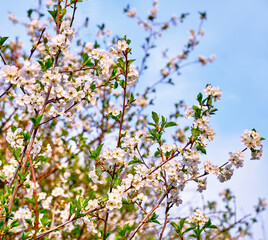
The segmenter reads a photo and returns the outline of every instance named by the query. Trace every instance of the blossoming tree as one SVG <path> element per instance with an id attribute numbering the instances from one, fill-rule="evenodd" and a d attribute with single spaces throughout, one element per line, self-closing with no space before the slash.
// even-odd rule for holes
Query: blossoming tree
<path id="1" fill-rule="evenodd" d="M 175 111 L 167 118 L 156 113 L 146 114 L 146 107 L 153 104 L 153 100 L 156 96 L 156 87 L 164 83 L 173 84 L 172 77 L 188 64 L 187 60 L 204 33 L 201 25 L 206 18 L 206 12 L 200 12 L 200 24 L 197 31 L 191 30 L 189 39 L 181 53 L 167 60 L 166 65 L 159 69 L 160 79 L 150 86 L 145 85 L 146 81 L 140 81 L 143 73 L 147 68 L 147 61 L 155 42 L 170 25 L 176 25 L 183 22 L 187 15 L 173 16 L 164 23 L 157 20 L 158 2 L 154 0 L 148 16 L 145 20 L 137 16 L 135 8 L 126 7 L 124 11 L 130 18 L 137 19 L 139 25 L 149 33 L 143 45 L 144 54 L 140 66 L 135 66 L 135 60 L 131 58 L 132 51 L 131 42 L 127 37 L 114 37 L 110 44 L 105 39 L 111 35 L 110 31 L 105 29 L 105 25 L 100 24 L 96 42 L 84 41 L 75 26 L 76 12 L 81 0 L 50 0 L 46 2 L 47 11 L 41 11 L 42 0 L 37 8 L 28 10 L 29 22 L 22 22 L 31 38 L 32 49 L 28 52 L 23 49 L 21 42 L 2 36 L 0 42 L 2 64 L 0 70 L 1 97 L 0 102 L 1 111 L 0 172 L 0 239 L 202 239 L 235 239 L 250 233 L 249 228 L 256 220 L 259 213 L 264 210 L 266 203 L 261 198 L 256 208 L 256 217 L 250 220 L 233 218 L 235 214 L 231 201 L 234 197 L 229 189 L 221 193 L 226 210 L 221 212 L 213 201 L 205 204 L 204 209 L 213 214 L 214 218 L 195 206 L 187 216 L 176 215 L 175 219 L 171 219 L 169 215 L 174 208 L 179 209 L 183 201 L 181 195 L 187 185 L 193 181 L 196 185 L 196 191 L 203 192 L 207 185 L 207 175 L 212 174 L 221 182 L 230 180 L 235 169 L 244 166 L 244 151 L 251 151 L 252 159 L 260 159 L 262 152 L 261 138 L 255 129 L 245 131 L 241 137 L 244 148 L 229 153 L 230 157 L 219 166 L 206 158 L 206 145 L 216 137 L 213 128 L 209 125 L 210 119 L 217 111 L 216 105 L 223 93 L 220 89 L 207 84 L 203 93 L 198 93 L 196 105 L 188 108 L 182 101 L 175 103 Z M 179 120 L 184 116 L 192 120 L 192 124 L 184 128 L 180 127 Z M 194 63 L 207 64 L 216 58 L 212 56 L 207 58 L 199 57 Z M 11 13 L 9 18 L 15 24 L 20 21 Z M 172 128 L 174 133 L 169 136 L 165 131 Z M 163 212 L 163 220 L 158 217 L 157 211 Z M 137 91 L 138 84 L 144 86 Z M 88 17 L 83 26 L 87 27 Z"/>

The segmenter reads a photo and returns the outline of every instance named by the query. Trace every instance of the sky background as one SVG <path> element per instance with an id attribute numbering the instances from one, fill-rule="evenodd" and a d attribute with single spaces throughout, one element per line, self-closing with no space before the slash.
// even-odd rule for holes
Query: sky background
<path id="1" fill-rule="evenodd" d="M 219 85 L 223 91 L 222 100 L 215 105 L 219 110 L 211 120 L 211 124 L 217 134 L 215 140 L 209 144 L 207 157 L 219 164 L 224 163 L 228 158 L 228 152 L 244 148 L 240 143 L 240 137 L 245 129 L 255 128 L 264 138 L 268 139 L 268 78 L 268 0 L 227 0 L 223 1 L 213 0 L 159 0 L 159 19 L 167 19 L 173 14 L 190 13 L 184 24 L 177 27 L 172 27 L 156 44 L 158 48 L 154 51 L 148 63 L 151 67 L 141 79 L 146 85 L 159 79 L 159 70 L 163 63 L 160 52 L 168 47 L 170 55 L 180 53 L 189 36 L 188 32 L 190 28 L 197 29 L 199 23 L 198 11 L 207 11 L 208 20 L 203 25 L 205 34 L 190 59 L 194 60 L 198 56 L 208 56 L 216 53 L 216 61 L 204 67 L 200 65 L 192 65 L 183 69 L 180 76 L 174 78 L 176 85 L 156 88 L 158 95 L 154 106 L 149 109 L 166 116 L 173 110 L 173 102 L 183 99 L 189 105 L 195 104 L 195 99 L 198 92 L 202 91 L 206 84 Z M 83 32 L 86 40 L 91 41 L 95 38 L 96 24 L 106 23 L 107 28 L 120 36 L 127 35 L 132 41 L 133 54 L 139 64 L 142 55 L 141 46 L 146 35 L 143 29 L 137 26 L 136 21 L 123 15 L 123 9 L 129 2 L 131 7 L 135 7 L 139 16 L 146 16 L 151 6 L 151 0 L 92 0 L 78 6 L 77 17 L 73 26 L 81 25 L 85 16 L 90 16 L 89 28 Z M 219 183 L 213 175 L 208 177 L 208 189 L 204 194 L 205 199 L 215 199 L 220 191 L 228 187 L 232 189 L 236 196 L 240 217 L 250 211 L 257 202 L 258 197 L 268 199 L 268 159 L 267 155 L 268 143 L 264 141 L 264 153 L 261 161 L 250 161 L 250 156 L 245 154 L 245 167 L 236 170 L 231 181 L 224 183 Z M 14 26 L 7 20 L 8 12 L 14 13 L 17 18 L 26 20 L 26 10 L 37 6 L 37 0 L 12 0 L 6 1 L 0 0 L 1 4 L 0 13 L 1 19 L 0 36 L 9 36 L 13 41 L 16 36 L 25 41 L 25 29 L 19 25 Z M 266 227 L 266 240 L 268 236 L 268 210 L 262 215 L 263 223 Z M 258 239 L 265 239 L 259 228 L 254 230 Z M 195 195 L 190 196 L 197 201 L 201 198 Z"/>

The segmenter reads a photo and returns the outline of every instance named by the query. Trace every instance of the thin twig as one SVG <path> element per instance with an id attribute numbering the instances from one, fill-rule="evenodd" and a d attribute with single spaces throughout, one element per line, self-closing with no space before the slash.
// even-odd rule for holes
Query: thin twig
<path id="1" fill-rule="evenodd" d="M 38 207 L 37 194 L 36 177 L 34 167 L 31 159 L 29 150 L 27 150 L 27 155 L 30 162 L 30 166 L 31 168 L 32 174 L 34 185 L 34 189 L 35 205 L 35 217 L 34 230 L 35 230 L 33 238 L 34 238 L 34 240 L 36 239 L 36 236 L 38 228 L 39 216 Z"/>
<path id="2" fill-rule="evenodd" d="M 7 64 L 1 52 L 0 51 L 0 56 L 4 64 L 4 65 L 8 65 Z"/>
<path id="3" fill-rule="evenodd" d="M 28 58 L 28 60 L 30 60 L 33 54 L 37 48 L 37 47 L 42 41 L 41 40 L 44 33 L 46 29 L 47 28 L 43 28 L 39 37 L 37 44 L 33 46 L 33 48 L 31 50 L 30 54 Z"/>
<path id="4" fill-rule="evenodd" d="M 77 217 L 75 217 L 53 228 L 52 228 L 49 230 L 40 234 L 36 237 L 36 240 L 42 238 L 48 234 L 60 228 L 61 228 L 66 225 L 76 220 L 89 214 L 98 210 L 102 209 L 104 207 L 99 207 L 101 206 L 97 207 L 88 211 L 81 215 Z"/>
<path id="5" fill-rule="evenodd" d="M 169 192 L 172 188 L 169 189 L 169 190 L 165 192 L 165 193 L 159 200 L 156 205 L 152 208 L 150 212 L 147 213 L 145 217 L 141 220 L 137 227 L 132 231 L 128 239 L 129 240 L 133 239 L 133 238 L 140 228 L 145 224 L 152 213 L 157 209 L 168 194 Z"/>
<path id="6" fill-rule="evenodd" d="M 73 13 L 72 18 L 70 23 L 70 27 L 72 27 L 75 15 L 76 9 L 77 9 L 76 4 L 77 4 L 77 0 L 75 0 L 74 3 Z"/>
<path id="7" fill-rule="evenodd" d="M 4 91 L 5 92 L 1 94 L 0 97 L 1 98 L 12 88 L 13 84 L 10 84 L 8 88 Z"/>

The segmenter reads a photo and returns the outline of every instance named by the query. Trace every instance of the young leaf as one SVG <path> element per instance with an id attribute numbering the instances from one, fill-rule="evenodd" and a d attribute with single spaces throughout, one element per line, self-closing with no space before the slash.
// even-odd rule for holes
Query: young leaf
<path id="1" fill-rule="evenodd" d="M 168 122 L 167 124 L 166 122 L 165 128 L 172 127 L 172 126 L 176 126 L 177 124 L 174 122 Z"/>
<path id="2" fill-rule="evenodd" d="M 3 46 L 4 42 L 9 38 L 7 37 L 0 37 L 0 47 Z"/>
<path id="3" fill-rule="evenodd" d="M 159 122 L 159 116 L 156 114 L 158 113 L 152 112 L 152 117 L 155 123 L 158 124 Z"/>

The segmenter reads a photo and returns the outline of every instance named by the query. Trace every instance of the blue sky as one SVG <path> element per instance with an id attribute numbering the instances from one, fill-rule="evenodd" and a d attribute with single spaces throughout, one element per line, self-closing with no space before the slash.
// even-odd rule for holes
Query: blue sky
<path id="1" fill-rule="evenodd" d="M 188 105 L 192 105 L 198 92 L 202 90 L 206 84 L 219 85 L 223 92 L 222 101 L 217 104 L 219 110 L 211 123 L 217 134 L 216 140 L 208 146 L 208 157 L 219 163 L 225 162 L 228 156 L 228 152 L 243 148 L 240 142 L 240 137 L 244 130 L 255 128 L 268 140 L 268 92 L 268 49 L 267 45 L 268 39 L 268 0 L 227 0 L 223 1 L 213 0 L 159 0 L 159 14 L 161 19 L 167 19 L 169 15 L 185 12 L 191 13 L 184 24 L 170 30 L 156 44 L 161 51 L 168 46 L 171 52 L 179 53 L 189 35 L 187 31 L 190 27 L 196 29 L 198 25 L 198 11 L 207 11 L 208 19 L 204 24 L 205 35 L 192 55 L 192 59 L 200 55 L 208 56 L 213 53 L 217 56 L 215 62 L 204 67 L 199 65 L 192 65 L 182 70 L 182 75 L 176 78 L 176 87 L 158 87 L 158 98 L 151 109 L 166 116 L 173 108 L 173 102 L 183 98 Z M 95 25 L 104 22 L 112 32 L 122 36 L 126 35 L 132 40 L 134 56 L 139 63 L 141 53 L 140 46 L 144 37 L 144 31 L 137 27 L 136 23 L 122 14 L 124 6 L 131 2 L 130 6 L 136 8 L 139 15 L 145 16 L 150 8 L 152 2 L 148 0 L 134 0 L 130 1 L 120 0 L 91 0 L 90 2 L 86 2 L 78 9 L 75 24 L 79 24 L 86 14 L 90 17 L 90 26 L 84 34 L 89 42 L 94 39 Z M 220 185 L 214 177 L 209 177 L 208 190 L 205 194 L 206 198 L 211 199 L 215 198 L 219 191 L 230 186 L 236 194 L 239 209 L 243 214 L 254 205 L 259 197 L 268 199 L 268 159 L 267 155 L 268 145 L 264 140 L 264 154 L 261 161 L 250 161 L 248 154 L 245 163 L 245 167 L 236 171 L 231 181 Z M 16 36 L 23 37 L 24 33 L 22 26 L 12 26 L 7 20 L 8 11 L 12 12 L 21 19 L 26 19 L 26 10 L 37 5 L 38 0 L 9 0 L 2 4 L 0 11 L 1 21 L 0 36 L 9 36 L 12 40 Z M 162 66 L 159 50 L 154 52 L 148 64 L 152 66 L 141 80 L 146 84 L 154 79 L 159 79 L 159 72 L 154 69 Z M 267 211 L 263 216 L 266 225 L 268 226 L 268 216 Z M 268 227 L 265 235 L 268 237 Z"/>

